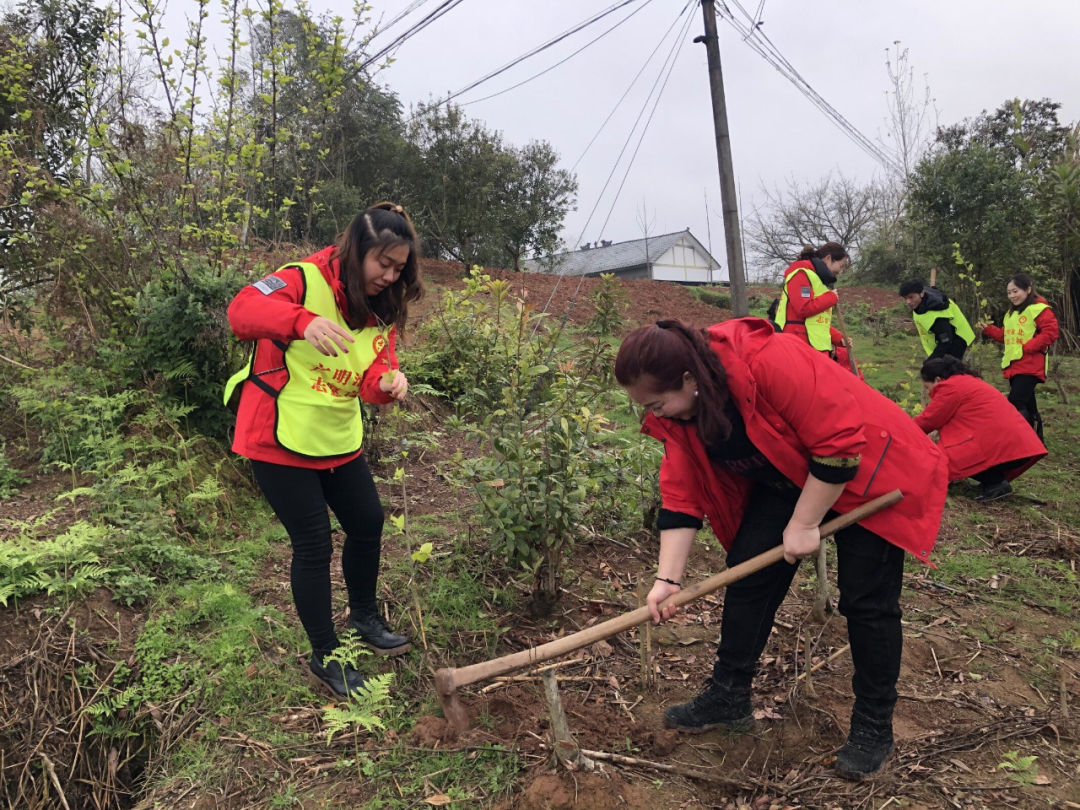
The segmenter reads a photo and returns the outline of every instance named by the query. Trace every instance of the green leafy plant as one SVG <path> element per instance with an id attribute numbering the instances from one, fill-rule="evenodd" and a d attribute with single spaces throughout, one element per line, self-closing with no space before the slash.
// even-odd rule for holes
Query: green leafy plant
<path id="1" fill-rule="evenodd" d="M 326 739 L 328 746 L 337 734 L 363 729 L 369 733 L 387 728 L 380 715 L 390 708 L 390 688 L 395 675 L 391 672 L 379 675 L 365 678 L 364 685 L 361 689 L 351 692 L 345 701 L 323 710 L 323 719 L 326 730 Z M 341 637 L 339 647 L 326 656 L 326 660 L 336 662 L 343 667 L 358 668 L 361 656 L 373 654 L 362 645 L 358 635 L 352 630 Z M 353 740 L 358 777 L 363 778 L 362 761 L 359 733 L 354 733 Z"/>
<path id="2" fill-rule="evenodd" d="M 1004 771 L 1006 777 L 1022 785 L 1029 786 L 1036 784 L 1039 776 L 1039 767 L 1037 763 L 1038 757 L 1034 755 L 1020 756 L 1019 751 L 1008 751 L 1004 756 L 1004 761 L 998 764 L 997 771 Z"/>
<path id="3" fill-rule="evenodd" d="M 108 530 L 80 520 L 58 537 L 40 538 L 32 527 L 25 527 L 19 535 L 0 544 L 0 605 L 7 606 L 11 599 L 20 599 L 41 591 L 51 595 L 59 593 L 69 596 L 87 592 L 103 582 L 113 569 L 102 563 L 101 556 Z"/>
<path id="4" fill-rule="evenodd" d="M 6 444 L 0 440 L 0 500 L 5 500 L 9 498 L 23 485 L 29 480 L 12 466 L 6 451 Z"/>
<path id="5" fill-rule="evenodd" d="M 469 413 L 477 418 L 467 429 L 486 454 L 472 459 L 458 453 L 451 462 L 460 480 L 473 488 L 479 499 L 492 546 L 535 584 L 533 611 L 541 615 L 549 612 L 558 595 L 561 566 L 590 507 L 590 499 L 599 496 L 610 469 L 608 447 L 601 441 L 610 434 L 605 417 L 595 409 L 611 400 L 610 372 L 615 347 L 604 330 L 618 325 L 617 300 L 610 280 L 595 303 L 592 333 L 564 335 L 542 333 L 531 309 L 519 300 L 511 301 L 505 288 L 493 287 L 489 310 L 478 310 L 473 319 L 491 326 L 491 344 L 497 348 L 498 360 L 487 367 L 485 386 L 475 388 Z M 514 317 L 503 317 L 504 305 Z"/>

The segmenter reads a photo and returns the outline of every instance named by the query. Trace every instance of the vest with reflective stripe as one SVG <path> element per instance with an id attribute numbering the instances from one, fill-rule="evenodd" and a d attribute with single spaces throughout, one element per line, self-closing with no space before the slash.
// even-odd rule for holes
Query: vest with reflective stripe
<path id="1" fill-rule="evenodd" d="M 356 330 L 351 328 L 338 308 L 332 290 L 317 265 L 310 263 L 291 264 L 303 271 L 304 287 L 300 303 L 309 311 L 331 320 L 350 332 L 355 338 L 347 353 L 334 357 L 324 355 L 304 339 L 290 341 L 284 348 L 284 364 L 288 375 L 285 385 L 277 391 L 253 375 L 254 355 L 246 366 L 231 377 L 226 386 L 225 399 L 227 404 L 237 386 L 246 381 L 253 382 L 275 399 L 275 439 L 282 448 L 307 458 L 323 459 L 350 455 L 362 448 L 363 426 L 359 395 L 363 375 L 387 345 L 386 332 L 374 326 Z"/>
<path id="2" fill-rule="evenodd" d="M 1036 303 L 1028 306 L 1021 312 L 1010 312 L 1005 315 L 1003 326 L 1005 348 L 1001 366 L 1004 370 L 1015 360 L 1020 359 L 1023 355 L 1023 346 L 1036 334 L 1036 318 L 1050 305 L 1043 303 Z M 1046 370 L 1048 373 L 1049 357 L 1046 353 Z"/>
<path id="3" fill-rule="evenodd" d="M 954 301 L 950 299 L 949 307 L 945 310 L 932 310 L 922 314 L 912 313 L 914 322 L 919 336 L 927 356 L 931 355 L 936 347 L 936 336 L 930 331 L 934 322 L 940 318 L 947 318 L 952 324 L 957 335 L 969 346 L 974 342 L 975 335 L 963 313 Z"/>
<path id="4" fill-rule="evenodd" d="M 806 328 L 808 341 L 812 347 L 820 351 L 832 351 L 832 342 L 830 329 L 831 325 L 832 307 L 803 322 Z M 776 324 L 782 331 L 786 323 L 798 323 L 787 321 L 787 308 L 789 299 L 787 291 L 787 284 L 797 272 L 804 272 L 809 279 L 814 298 L 829 292 L 828 288 L 812 268 L 797 268 L 788 273 L 785 277 L 777 313 Z"/>

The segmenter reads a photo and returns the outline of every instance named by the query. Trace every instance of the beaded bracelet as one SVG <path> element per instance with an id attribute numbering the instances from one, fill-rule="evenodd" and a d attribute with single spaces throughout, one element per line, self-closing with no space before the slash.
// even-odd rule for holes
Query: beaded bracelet
<path id="1" fill-rule="evenodd" d="M 664 577 L 657 576 L 654 578 L 658 581 L 661 581 L 681 588 L 681 583 Z"/>

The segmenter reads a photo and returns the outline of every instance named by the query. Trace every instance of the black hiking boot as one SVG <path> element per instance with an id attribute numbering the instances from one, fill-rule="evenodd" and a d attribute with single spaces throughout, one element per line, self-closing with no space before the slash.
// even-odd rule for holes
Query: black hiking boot
<path id="1" fill-rule="evenodd" d="M 857 711 L 853 711 L 849 738 L 837 754 L 836 768 L 840 775 L 850 780 L 861 781 L 881 771 L 884 764 L 894 747 L 891 718 L 887 721 L 875 721 Z"/>
<path id="2" fill-rule="evenodd" d="M 666 727 L 689 733 L 702 733 L 719 727 L 732 731 L 747 731 L 751 727 L 753 716 L 750 698 L 751 692 L 749 686 L 742 689 L 720 684 L 710 678 L 703 693 L 686 703 L 669 707 L 663 714 Z"/>
<path id="3" fill-rule="evenodd" d="M 370 647 L 378 654 L 394 656 L 410 651 L 412 647 L 409 637 L 393 633 L 385 620 L 376 609 L 356 613 L 350 617 L 349 628 L 356 631 L 361 641 Z"/>
<path id="4" fill-rule="evenodd" d="M 309 661 L 309 668 L 313 676 L 339 696 L 344 697 L 363 688 L 364 684 L 364 678 L 357 670 L 350 666 L 343 667 L 338 661 L 320 661 L 319 656 L 313 653 Z"/>
<path id="5" fill-rule="evenodd" d="M 1010 498 L 1013 492 L 1011 485 L 1007 480 L 1000 483 L 982 487 L 980 493 L 973 499 L 978 502 L 990 502 Z"/>

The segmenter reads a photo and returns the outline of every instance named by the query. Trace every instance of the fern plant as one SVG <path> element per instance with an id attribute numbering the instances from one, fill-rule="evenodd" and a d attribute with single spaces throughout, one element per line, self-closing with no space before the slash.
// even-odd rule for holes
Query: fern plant
<path id="1" fill-rule="evenodd" d="M 0 546 L 0 605 L 7 607 L 9 600 L 22 598 L 39 592 L 73 594 L 86 592 L 104 581 L 112 569 L 101 563 L 100 555 L 107 533 L 107 528 L 80 521 L 71 526 L 65 533 L 53 538 L 41 539 L 26 531 Z"/>
<path id="2" fill-rule="evenodd" d="M 323 715 L 329 745 L 337 734 L 361 727 L 369 733 L 386 727 L 379 714 L 390 707 L 390 689 L 394 676 L 392 672 L 366 678 L 363 687 L 350 693 L 344 704 L 338 704 L 324 710 Z M 325 657 L 326 661 L 336 662 L 343 668 L 347 667 L 358 668 L 360 658 L 365 655 L 372 655 L 371 651 L 362 646 L 359 635 L 350 630 L 341 637 L 339 647 Z M 362 777 L 358 734 L 353 734 L 355 761 L 358 765 L 358 776 Z"/>

